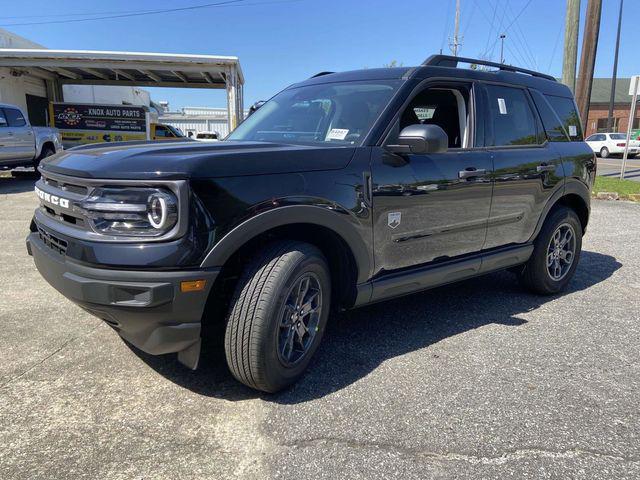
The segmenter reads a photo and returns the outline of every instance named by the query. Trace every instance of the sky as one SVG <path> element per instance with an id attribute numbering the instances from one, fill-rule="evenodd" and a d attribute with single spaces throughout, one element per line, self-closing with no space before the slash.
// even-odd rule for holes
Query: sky
<path id="1" fill-rule="evenodd" d="M 454 28 L 455 0 L 240 0 L 221 6 L 152 15 L 78 22 L 29 25 L 25 23 L 83 19 L 92 16 L 210 4 L 212 0 L 107 0 L 99 1 L 82 0 L 7 0 L 0 16 L 0 26 L 52 49 L 112 50 L 227 55 L 239 57 L 245 78 L 245 108 L 256 101 L 269 98 L 290 84 L 304 79 L 320 71 L 340 71 L 383 66 L 393 61 L 406 66 L 418 65 L 432 53 L 450 53 L 448 44 Z M 565 10 L 565 0 L 461 0 L 460 32 L 463 36 L 459 55 L 499 60 L 500 44 L 497 36 L 505 31 L 505 62 L 534 69 L 557 76 L 561 76 Z M 624 7 L 618 77 L 640 74 L 640 29 L 634 24 L 640 16 L 640 0 L 626 0 Z M 619 0 L 603 0 L 603 6 L 595 76 L 611 77 L 619 4 Z M 187 106 L 225 107 L 225 91 L 194 89 L 149 89 L 155 101 L 168 100 L 172 110 Z M 581 0 L 581 36 L 587 0 Z"/>

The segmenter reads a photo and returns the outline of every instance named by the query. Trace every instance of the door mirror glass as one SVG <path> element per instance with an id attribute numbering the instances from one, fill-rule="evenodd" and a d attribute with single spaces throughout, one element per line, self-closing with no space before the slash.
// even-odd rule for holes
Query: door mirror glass
<path id="1" fill-rule="evenodd" d="M 398 137 L 398 145 L 389 145 L 388 148 L 397 153 L 407 153 L 420 154 L 439 153 L 446 152 L 449 144 L 448 135 L 440 126 L 431 124 L 414 124 L 404 128 L 400 133 Z"/>

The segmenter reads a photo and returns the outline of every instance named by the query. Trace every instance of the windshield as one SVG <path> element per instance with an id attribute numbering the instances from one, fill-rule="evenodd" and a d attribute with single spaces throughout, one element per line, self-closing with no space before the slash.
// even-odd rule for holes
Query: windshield
<path id="1" fill-rule="evenodd" d="M 614 140 L 626 140 L 626 134 L 616 133 L 612 134 L 610 134 L 610 138 Z"/>
<path id="2" fill-rule="evenodd" d="M 370 80 L 361 82 L 349 82 L 306 86 L 285 90 L 266 103 L 240 125 L 226 140 L 259 141 L 325 145 L 352 145 L 361 143 L 382 111 L 400 86 L 402 81 Z"/>

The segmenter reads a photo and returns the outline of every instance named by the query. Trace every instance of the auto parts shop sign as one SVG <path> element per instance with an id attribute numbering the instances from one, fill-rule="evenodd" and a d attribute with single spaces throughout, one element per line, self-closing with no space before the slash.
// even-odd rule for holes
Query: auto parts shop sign
<path id="1" fill-rule="evenodd" d="M 146 112 L 144 108 L 133 106 L 113 106 L 63 103 L 52 103 L 52 110 L 53 126 L 61 130 L 94 130 L 128 132 L 146 132 Z"/>

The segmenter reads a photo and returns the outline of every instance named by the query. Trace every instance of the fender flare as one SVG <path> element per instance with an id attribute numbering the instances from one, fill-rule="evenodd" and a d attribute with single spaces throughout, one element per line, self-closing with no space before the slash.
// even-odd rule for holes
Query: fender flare
<path id="1" fill-rule="evenodd" d="M 546 203 L 538 221 L 535 229 L 529 240 L 530 242 L 534 240 L 542 228 L 550 211 L 563 197 L 572 194 L 579 196 L 585 204 L 585 205 L 590 213 L 590 192 L 588 187 L 582 182 L 576 179 L 567 179 L 562 187 L 557 189 Z"/>
<path id="2" fill-rule="evenodd" d="M 365 229 L 370 228 L 361 224 L 346 210 L 337 210 L 319 206 L 303 205 L 294 205 L 275 208 L 259 214 L 238 225 L 217 242 L 207 254 L 201 264 L 201 268 L 221 267 L 243 245 L 250 240 L 263 233 L 274 228 L 294 224 L 302 223 L 315 225 L 327 228 L 339 236 L 350 248 L 356 263 L 358 283 L 367 280 L 371 269 L 371 259 L 369 255 L 371 248 L 366 245 L 362 235 L 358 232 L 358 228 Z"/>

